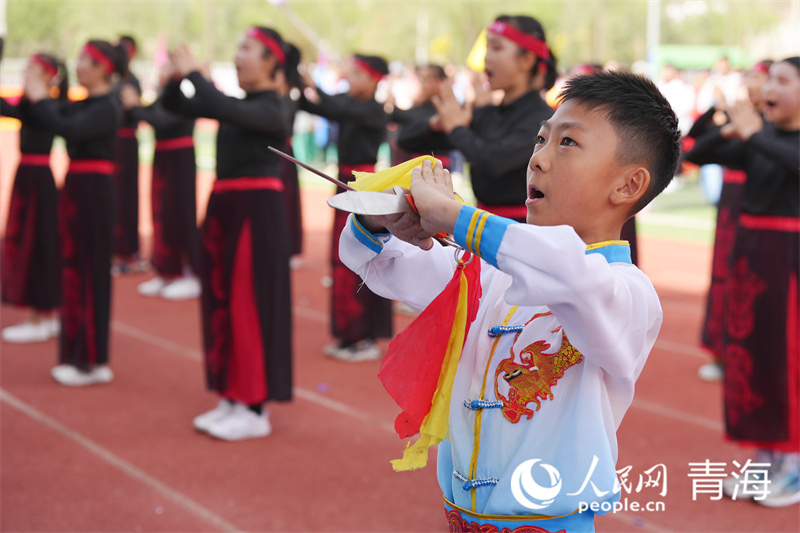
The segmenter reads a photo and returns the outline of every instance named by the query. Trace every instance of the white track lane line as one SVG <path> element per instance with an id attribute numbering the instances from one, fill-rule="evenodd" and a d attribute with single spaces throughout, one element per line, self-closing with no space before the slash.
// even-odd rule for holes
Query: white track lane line
<path id="1" fill-rule="evenodd" d="M 220 531 L 229 532 L 239 532 L 244 531 L 233 524 L 182 493 L 172 488 L 103 447 L 90 439 L 71 429 L 26 403 L 0 387 L 0 400 L 36 421 L 46 426 L 73 441 L 99 458 L 130 477 L 137 480 L 158 492 L 171 501 Z"/>
<path id="2" fill-rule="evenodd" d="M 358 409 L 310 390 L 295 386 L 294 391 L 297 397 L 337 412 L 377 426 L 394 434 L 393 425 Z M 112 319 L 111 324 L 112 329 L 120 333 L 130 336 L 158 347 L 166 351 L 172 352 L 199 361 L 203 359 L 200 351 L 185 347 L 142 330 Z M 631 407 L 644 410 L 679 421 L 695 425 L 706 429 L 721 430 L 723 425 L 718 421 L 685 413 L 647 401 L 635 399 Z M 699 355 L 693 352 L 699 349 L 678 343 L 667 341 L 658 341 L 657 347 L 671 351 L 692 355 Z M 316 320 L 321 316 L 327 318 L 326 314 L 305 308 L 294 307 L 293 311 L 298 314 Z"/>
<path id="3" fill-rule="evenodd" d="M 351 417 L 377 426 L 391 433 L 395 433 L 393 424 L 379 419 L 374 416 L 350 406 L 344 403 L 327 397 L 314 391 L 300 387 L 294 387 L 293 392 L 297 397 L 315 404 Z M 197 361 L 202 361 L 202 353 L 197 350 L 191 349 L 121 322 L 112 319 L 111 328 L 116 331 L 170 352 L 184 356 Z M 308 316 L 303 311 L 297 314 Z M 293 309 L 297 312 L 298 308 Z M 300 308 L 305 311 L 308 309 Z"/>

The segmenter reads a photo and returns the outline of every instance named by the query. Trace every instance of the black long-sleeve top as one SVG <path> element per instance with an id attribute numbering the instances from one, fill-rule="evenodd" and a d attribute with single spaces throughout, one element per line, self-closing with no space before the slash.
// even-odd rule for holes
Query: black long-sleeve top
<path id="1" fill-rule="evenodd" d="M 17 119 L 21 121 L 20 136 L 20 151 L 24 154 L 49 154 L 51 150 L 53 141 L 55 135 L 52 129 L 31 115 L 29 102 L 23 96 L 18 105 L 11 105 L 4 99 L 0 97 L 0 115 Z"/>
<path id="2" fill-rule="evenodd" d="M 460 150 L 470 164 L 470 173 L 473 190 L 478 201 L 490 206 L 524 205 L 527 195 L 527 166 L 532 154 L 541 121 L 549 119 L 554 112 L 541 98 L 538 91 L 533 90 L 507 105 L 488 105 L 475 110 L 470 127 L 456 127 L 447 137 L 450 147 Z M 429 129 L 426 124 L 419 124 L 414 132 L 417 136 L 414 141 L 415 151 L 425 153 L 431 149 L 422 149 L 427 145 L 431 146 L 436 142 L 437 134 Z"/>
<path id="3" fill-rule="evenodd" d="M 524 205 L 527 195 L 527 168 L 542 121 L 550 118 L 554 112 L 541 98 L 538 91 L 530 91 L 510 104 L 497 106 L 489 105 L 475 110 L 470 127 L 456 127 L 448 137 L 453 146 L 462 152 L 471 165 L 470 173 L 473 190 L 477 199 L 488 205 Z"/>
<path id="4" fill-rule="evenodd" d="M 318 89 L 321 102 L 313 103 L 304 98 L 301 99 L 301 108 L 306 111 L 337 122 L 339 126 L 338 153 L 339 163 L 347 165 L 368 164 L 373 164 L 377 162 L 378 151 L 381 144 L 385 139 L 388 119 L 382 105 L 373 99 L 360 102 L 347 94 L 329 95 Z"/>
<path id="5" fill-rule="evenodd" d="M 283 159 L 269 150 L 268 146 L 279 147 L 284 146 L 288 134 L 285 107 L 276 91 L 264 91 L 249 93 L 242 99 L 226 96 L 196 70 L 187 76 L 195 88 L 195 96 L 189 99 L 180 91 L 179 82 L 171 81 L 165 89 L 162 100 L 166 109 L 191 117 L 204 117 L 218 120 L 220 124 L 216 141 L 217 179 L 226 179 L 242 177 L 279 177 Z"/>
<path id="6" fill-rule="evenodd" d="M 31 105 L 30 112 L 35 119 L 45 124 L 57 134 L 65 138 L 69 155 L 72 160 L 93 159 L 113 160 L 117 132 L 122 120 L 123 109 L 116 96 L 110 93 L 102 96 L 90 97 L 84 100 L 62 104 L 54 100 L 46 99 Z"/>
<path id="7" fill-rule="evenodd" d="M 180 114 L 167 110 L 164 106 L 160 99 L 148 106 L 139 106 L 131 108 L 129 112 L 132 118 L 138 122 L 143 121 L 149 123 L 154 129 L 156 140 L 164 140 L 192 136 L 194 131 L 195 119 L 186 117 Z"/>
<path id="8" fill-rule="evenodd" d="M 285 115 L 287 123 L 287 128 L 288 136 L 287 140 L 292 137 L 294 129 L 294 124 L 297 112 L 300 108 L 300 100 L 294 100 L 289 96 L 284 96 L 282 100 L 284 104 L 286 111 Z"/>
<path id="9" fill-rule="evenodd" d="M 395 122 L 400 126 L 396 140 L 398 146 L 404 150 L 416 154 L 422 154 L 438 156 L 444 156 L 453 148 L 446 134 L 442 132 L 432 132 L 429 128 L 429 120 L 438 112 L 431 102 L 426 102 L 406 110 L 395 109 L 390 117 L 391 121 Z"/>
<path id="10" fill-rule="evenodd" d="M 141 93 L 141 86 L 139 80 L 130 72 L 124 79 L 114 86 L 113 93 L 117 99 L 119 99 L 122 86 L 127 84 L 133 86 L 140 95 Z M 136 129 L 140 120 L 129 110 L 124 110 L 123 121 L 120 127 L 130 129 Z"/>
<path id="11" fill-rule="evenodd" d="M 735 169 L 746 171 L 747 177 L 741 207 L 742 212 L 755 215 L 800 217 L 800 131 L 783 131 L 766 122 L 761 132 L 754 133 L 747 142 L 724 139 L 720 134 L 720 127 L 713 128 L 698 138 L 692 150 L 687 153 L 683 158 L 696 164 L 720 164 Z"/>

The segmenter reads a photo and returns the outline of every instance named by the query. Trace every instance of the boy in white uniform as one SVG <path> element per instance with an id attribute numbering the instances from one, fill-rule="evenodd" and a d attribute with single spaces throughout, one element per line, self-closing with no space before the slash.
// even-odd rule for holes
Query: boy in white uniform
<path id="1" fill-rule="evenodd" d="M 562 104 L 551 119 L 542 123 L 528 169 L 527 224 L 522 224 L 455 202 L 449 173 L 427 162 L 412 174 L 411 192 L 418 211 L 386 216 L 351 216 L 340 242 L 341 259 L 364 279 L 371 290 L 387 298 L 400 300 L 418 311 L 426 307 L 451 279 L 456 265 L 452 249 L 434 245 L 431 236 L 439 232 L 452 233 L 457 242 L 482 258 L 480 305 L 465 342 L 452 390 L 448 439 L 439 445 L 437 471 L 451 531 L 585 532 L 594 530 L 592 509 L 607 510 L 619 497 L 616 431 L 633 398 L 635 382 L 656 339 L 663 317 L 658 297 L 649 279 L 631 263 L 628 244 L 619 240 L 621 225 L 659 194 L 671 180 L 680 154 L 680 134 L 674 112 L 655 86 L 647 79 L 627 73 L 602 72 L 570 79 L 562 94 Z"/>

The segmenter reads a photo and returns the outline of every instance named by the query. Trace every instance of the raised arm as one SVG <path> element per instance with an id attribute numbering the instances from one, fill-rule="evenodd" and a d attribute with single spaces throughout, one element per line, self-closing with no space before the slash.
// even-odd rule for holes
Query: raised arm
<path id="1" fill-rule="evenodd" d="M 794 140 L 779 138 L 775 136 L 767 136 L 763 130 L 752 135 L 747 144 L 756 150 L 762 153 L 789 171 L 797 172 L 800 168 L 800 148 Z"/>
<path id="2" fill-rule="evenodd" d="M 534 146 L 539 124 L 532 120 L 528 123 L 522 123 L 503 138 L 502 142 L 488 141 L 479 136 L 475 131 L 468 127 L 462 126 L 453 129 L 447 137 L 454 147 L 462 152 L 471 164 L 479 167 L 490 177 L 495 177 L 503 175 L 516 168 L 526 165 L 530 158 Z"/>
<path id="3" fill-rule="evenodd" d="M 372 234 L 355 216 L 351 214 L 339 242 L 340 257 L 346 266 L 359 275 L 373 292 L 388 299 L 401 301 L 417 312 L 422 311 L 444 288 L 453 276 L 456 264 L 453 249 L 435 245 L 429 250 L 424 250 L 395 238 L 388 234 Z"/>
<path id="4" fill-rule="evenodd" d="M 401 126 L 397 139 L 398 145 L 405 150 L 415 153 L 430 153 L 434 145 L 441 146 L 444 136 L 442 133 L 434 132 L 429 128 L 429 117 L 420 117 L 405 123 Z"/>
<path id="5" fill-rule="evenodd" d="M 226 96 L 220 91 L 198 71 L 193 71 L 187 77 L 195 87 L 196 93 L 195 98 L 206 110 L 204 116 L 231 123 L 245 129 L 278 135 L 285 135 L 287 121 L 285 117 L 286 109 L 277 97 L 273 102 L 262 99 L 254 100 L 242 100 Z"/>
<path id="6" fill-rule="evenodd" d="M 388 122 L 388 117 L 380 104 L 376 102 L 360 103 L 344 95 L 330 95 L 317 88 L 318 102 L 313 102 L 304 96 L 301 100 L 301 108 L 308 112 L 337 122 L 348 121 L 369 128 L 377 129 L 384 128 Z"/>
<path id="7" fill-rule="evenodd" d="M 187 119 L 186 118 L 174 112 L 168 110 L 158 101 L 148 106 L 137 106 L 129 109 L 131 116 L 138 121 L 144 121 L 148 123 L 156 129 L 167 129 L 178 125 Z"/>
<path id="8" fill-rule="evenodd" d="M 512 278 L 512 283 L 504 295 L 509 304 L 530 306 L 545 305 L 553 312 L 573 345 L 588 359 L 618 379 L 636 380 L 653 345 L 662 320 L 662 311 L 654 288 L 646 276 L 633 265 L 612 264 L 599 253 L 586 253 L 586 245 L 570 226 L 536 226 L 514 222 L 465 205 L 461 210 L 454 232 L 454 239 Z"/>
<path id="9" fill-rule="evenodd" d="M 208 117 L 207 113 L 208 109 L 200 99 L 186 97 L 180 88 L 180 81 L 173 79 L 168 82 L 164 89 L 161 99 L 162 103 L 166 110 L 188 117 L 193 118 Z"/>
<path id="10" fill-rule="evenodd" d="M 68 116 L 62 113 L 60 102 L 50 99 L 44 99 L 30 106 L 30 112 L 36 119 L 47 125 L 58 135 L 62 136 L 69 142 L 80 141 L 106 135 L 114 135 L 122 115 L 122 110 L 109 100 L 97 104 L 84 107 L 79 111 Z"/>
<path id="11" fill-rule="evenodd" d="M 720 127 L 714 127 L 697 138 L 694 147 L 682 157 L 687 161 L 700 165 L 711 164 L 719 164 L 727 166 L 734 169 L 744 169 L 745 163 L 745 149 L 744 145 L 741 141 L 727 140 L 721 136 Z"/>

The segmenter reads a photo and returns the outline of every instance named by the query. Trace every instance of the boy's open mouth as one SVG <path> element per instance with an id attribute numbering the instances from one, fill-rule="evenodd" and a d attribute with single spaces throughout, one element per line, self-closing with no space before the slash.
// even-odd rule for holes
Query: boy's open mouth
<path id="1" fill-rule="evenodd" d="M 545 196 L 543 192 L 536 188 L 531 186 L 529 189 L 529 198 L 534 200 L 537 199 L 542 198 Z"/>

